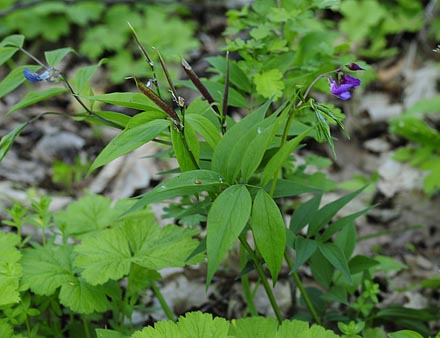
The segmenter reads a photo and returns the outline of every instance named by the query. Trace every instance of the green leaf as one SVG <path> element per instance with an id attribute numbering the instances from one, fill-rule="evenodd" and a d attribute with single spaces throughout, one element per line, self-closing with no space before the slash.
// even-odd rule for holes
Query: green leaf
<path id="1" fill-rule="evenodd" d="M 15 47 L 20 48 L 23 46 L 24 40 L 25 39 L 24 35 L 20 35 L 17 34 L 13 35 L 8 36 L 1 41 L 0 46 L 2 47 L 11 46 Z"/>
<path id="2" fill-rule="evenodd" d="M 62 228 L 67 236 L 80 236 L 103 229 L 114 223 L 117 218 L 121 215 L 121 211 L 112 207 L 112 202 L 110 198 L 100 195 L 87 195 L 69 204 L 66 210 L 60 211 L 55 214 L 55 220 L 58 226 Z"/>
<path id="3" fill-rule="evenodd" d="M 208 170 L 194 170 L 182 173 L 179 176 L 171 178 L 160 184 L 143 196 L 141 198 L 134 206 L 131 211 L 139 209 L 149 204 L 181 196 L 189 195 L 205 191 L 210 192 L 218 191 L 223 186 L 225 186 L 224 180 L 221 175 L 216 172 Z"/>
<path id="4" fill-rule="evenodd" d="M 186 313 L 185 317 L 181 316 L 177 323 L 170 321 L 163 321 L 154 323 L 154 328 L 150 326 L 145 328 L 141 331 L 136 332 L 130 337 L 133 338 L 194 338 L 228 338 L 229 323 L 224 319 L 219 317 L 213 318 L 211 314 L 198 312 L 191 312 Z"/>
<path id="5" fill-rule="evenodd" d="M 110 309 L 110 303 L 107 298 L 110 292 L 103 286 L 93 286 L 87 283 L 82 278 L 78 278 L 73 281 L 62 285 L 59 296 L 60 302 L 63 305 L 68 307 L 73 311 L 78 313 L 87 314 L 98 312 L 104 312 Z"/>
<path id="6" fill-rule="evenodd" d="M 171 138 L 174 152 L 180 168 L 181 172 L 189 171 L 193 170 L 197 168 L 196 162 L 193 162 L 192 157 L 195 161 L 195 154 L 191 155 L 185 144 L 187 140 L 183 140 L 181 132 L 172 126 L 171 129 Z M 185 139 L 186 137 L 186 129 L 185 131 Z M 189 133 L 192 131 L 190 129 Z M 197 142 L 197 139 L 194 141 Z"/>
<path id="7" fill-rule="evenodd" d="M 80 96 L 83 98 L 93 101 L 98 101 L 130 108 L 141 110 L 157 109 L 156 105 L 144 95 L 140 93 L 118 92 L 100 95 L 90 96 Z"/>
<path id="8" fill-rule="evenodd" d="M 82 275 L 88 283 L 93 285 L 102 284 L 111 279 L 117 280 L 127 275 L 133 263 L 151 270 L 157 270 L 167 267 L 176 267 L 185 265 L 186 259 L 197 246 L 197 241 L 191 238 L 198 232 L 172 225 L 162 228 L 154 221 L 154 216 L 146 217 L 142 214 L 136 217 L 126 217 L 120 226 L 102 231 L 95 235 L 86 238 L 76 247 L 76 251 L 79 255 L 75 261 L 77 266 L 83 269 Z"/>
<path id="9" fill-rule="evenodd" d="M 257 126 L 256 134 L 253 136 L 254 132 L 250 130 L 249 133 L 249 137 L 253 138 L 247 143 L 248 137 L 243 140 L 246 142 L 246 150 L 242 156 L 241 165 L 241 177 L 246 183 L 249 179 L 257 169 L 276 132 L 281 121 L 281 117 L 277 120 L 271 119 L 272 123 L 267 119 Z M 267 121 L 268 123 L 262 124 Z M 238 155 L 241 152 L 237 152 Z"/>
<path id="10" fill-rule="evenodd" d="M 366 188 L 365 186 L 332 202 L 327 204 L 318 211 L 313 214 L 312 218 L 309 223 L 309 228 L 306 236 L 310 237 L 316 235 L 336 214 L 340 210 Z"/>
<path id="11" fill-rule="evenodd" d="M 13 69 L 0 83 L 0 98 L 1 98 L 15 89 L 20 85 L 26 80 L 23 72 L 24 68 L 28 68 L 32 71 L 36 71 L 40 69 L 42 67 L 38 66 L 33 66 L 25 65 Z"/>
<path id="12" fill-rule="evenodd" d="M 4 158 L 12 146 L 14 141 L 16 137 L 20 135 L 20 134 L 28 124 L 27 122 L 26 122 L 19 125 L 0 139 L 0 162 Z"/>
<path id="13" fill-rule="evenodd" d="M 52 246 L 38 247 L 34 249 L 27 249 L 23 250 L 23 256 L 21 262 L 23 269 L 23 277 L 22 281 L 24 290 L 30 289 L 37 294 L 49 296 L 55 293 L 56 289 L 67 283 L 76 281 L 73 272 L 72 256 L 73 248 L 72 244 L 62 246 Z"/>
<path id="14" fill-rule="evenodd" d="M 215 272 L 218 268 L 223 258 L 236 240 L 248 222 L 251 212 L 252 200 L 249 192 L 244 185 L 234 185 L 223 191 L 215 200 L 208 214 L 207 223 L 207 250 L 208 262 L 207 281 L 206 283 L 208 287 Z"/>
<path id="15" fill-rule="evenodd" d="M 390 333 L 388 334 L 390 338 L 423 338 L 423 336 L 417 332 L 409 330 L 401 330 L 396 332 Z"/>
<path id="16" fill-rule="evenodd" d="M 107 60 L 105 59 L 101 59 L 97 64 L 80 68 L 75 74 L 73 81 L 75 90 L 77 94 L 82 95 L 86 95 L 90 93 L 90 80 L 97 69 L 99 67 Z"/>
<path id="17" fill-rule="evenodd" d="M 11 114 L 11 113 L 28 106 L 52 97 L 68 91 L 67 89 L 63 87 L 58 87 L 60 88 L 52 87 L 54 88 L 50 88 L 37 92 L 31 92 L 27 94 L 24 98 L 13 106 L 11 108 L 6 114 Z"/>
<path id="18" fill-rule="evenodd" d="M 224 84 L 216 81 L 203 79 L 202 82 L 206 87 L 216 102 L 222 102 L 222 98 L 224 89 Z M 245 97 L 239 92 L 233 88 L 229 87 L 228 106 L 243 108 L 249 107 Z"/>
<path id="19" fill-rule="evenodd" d="M 338 270 L 339 270 L 349 283 L 352 283 L 352 280 L 347 260 L 342 250 L 336 245 L 332 243 L 318 243 L 318 247 L 323 256 Z"/>
<path id="20" fill-rule="evenodd" d="M 216 149 L 217 144 L 221 138 L 219 132 L 213 123 L 209 119 L 204 116 L 200 114 L 187 114 L 185 117 L 185 126 L 188 124 L 198 133 L 202 136 L 213 150 Z"/>
<path id="21" fill-rule="evenodd" d="M 295 210 L 291 219 L 289 229 L 295 234 L 299 233 L 305 226 L 309 223 L 313 216 L 317 211 L 321 202 L 322 194 L 317 194 L 312 198 L 305 202 L 299 205 Z"/>
<path id="22" fill-rule="evenodd" d="M 313 181 L 312 184 L 303 181 L 297 177 L 292 177 L 288 179 L 278 179 L 276 185 L 275 190 L 273 196 L 274 198 L 287 197 L 299 195 L 305 193 L 315 193 L 330 190 L 332 190 L 325 186 L 326 181 L 320 188 Z M 318 179 L 317 182 L 322 181 L 321 179 Z"/>
<path id="23" fill-rule="evenodd" d="M 375 206 L 371 206 L 362 210 L 346 216 L 342 217 L 331 224 L 324 232 L 320 238 L 320 240 L 324 242 L 329 240 L 334 234 L 342 229 L 346 226 L 353 223 L 355 219 L 365 214 Z"/>
<path id="24" fill-rule="evenodd" d="M 68 53 L 73 52 L 74 52 L 73 48 L 68 47 L 66 48 L 62 48 L 50 51 L 46 51 L 45 54 L 46 61 L 49 66 L 54 67 L 63 60 L 63 59 Z"/>
<path id="25" fill-rule="evenodd" d="M 352 255 L 356 246 L 356 227 L 354 223 L 355 222 L 352 222 L 344 227 L 337 235 L 334 240 L 334 243 L 342 250 L 344 254 L 347 259 Z"/>
<path id="26" fill-rule="evenodd" d="M 232 150 L 236 147 L 243 147 L 247 146 L 242 141 L 243 136 L 254 126 L 263 120 L 271 102 L 267 101 L 265 104 L 255 111 L 244 118 L 238 123 L 232 126 L 225 134 L 215 148 L 211 165 L 211 169 L 222 174 L 226 180 L 230 181 L 230 179 L 234 176 L 234 172 L 239 167 L 236 159 L 232 155 Z M 242 156 L 241 152 L 240 156 Z"/>
<path id="27" fill-rule="evenodd" d="M 127 336 L 117 331 L 105 329 L 95 329 L 96 337 L 99 338 L 129 338 L 129 336 Z"/>
<path id="28" fill-rule="evenodd" d="M 362 272 L 371 268 L 378 265 L 379 263 L 378 261 L 363 255 L 357 255 L 350 259 L 350 260 L 348 264 L 351 274 L 353 275 L 357 273 Z"/>
<path id="29" fill-rule="evenodd" d="M 274 69 L 258 74 L 256 74 L 253 81 L 256 87 L 257 93 L 267 99 L 274 98 L 275 101 L 282 96 L 284 88 L 284 83 L 282 79 L 283 75 L 278 69 Z"/>
<path id="30" fill-rule="evenodd" d="M 160 119 L 162 120 L 154 120 L 148 123 L 129 129 L 124 130 L 109 143 L 101 152 L 92 164 L 89 170 L 89 174 L 98 168 L 123 155 L 133 150 L 150 141 L 164 131 L 169 125 L 169 121 Z"/>
<path id="31" fill-rule="evenodd" d="M 302 264 L 304 264 L 315 252 L 317 248 L 317 244 L 315 240 L 307 239 L 300 236 L 295 237 L 295 244 L 296 260 L 291 272 L 296 272 Z"/>
<path id="32" fill-rule="evenodd" d="M 247 76 L 235 62 L 230 60 L 229 62 L 230 74 L 230 83 L 238 88 L 247 92 L 251 92 L 251 84 Z M 225 57 L 219 56 L 214 57 L 208 57 L 204 59 L 213 66 L 214 66 L 215 70 L 219 72 L 223 75 L 227 74 L 226 73 L 226 69 L 227 61 Z"/>
<path id="33" fill-rule="evenodd" d="M 284 252 L 286 247 L 286 229 L 282 215 L 277 205 L 270 195 L 262 189 L 260 189 L 255 197 L 254 202 L 252 207 L 251 226 L 256 245 L 267 265 L 271 274 L 274 285 L 275 284 L 280 271 L 284 256 Z"/>
<path id="34" fill-rule="evenodd" d="M 122 129 L 126 128 L 131 118 L 127 115 L 120 113 L 109 111 L 93 111 L 94 114 L 105 119 L 106 120 L 118 126 Z M 87 119 L 91 120 L 95 123 L 105 124 L 104 122 L 92 116 L 87 116 Z"/>
<path id="35" fill-rule="evenodd" d="M 3 290 L 0 294 L 0 306 L 2 306 L 17 303 L 20 301 L 19 286 L 20 279 L 22 275 L 22 268 L 19 262 L 21 254 L 16 247 L 19 243 L 20 239 L 16 234 L 0 232 L 0 246 L 2 253 L 0 256 L 0 290 Z"/>
<path id="36" fill-rule="evenodd" d="M 18 48 L 14 47 L 0 47 L 0 65 L 4 64 L 7 61 L 15 55 L 15 54 L 18 50 Z"/>
<path id="37" fill-rule="evenodd" d="M 252 318 L 242 318 L 235 321 L 231 326 L 229 332 L 233 337 L 248 338 L 272 338 L 277 337 L 277 332 L 278 324 L 275 318 L 250 317 Z"/>
<path id="38" fill-rule="evenodd" d="M 318 283 L 324 287 L 328 289 L 330 286 L 333 276 L 334 271 L 334 267 L 330 263 L 323 255 L 320 250 L 316 250 L 310 259 L 310 266 L 314 280 Z"/>
<path id="39" fill-rule="evenodd" d="M 310 132 L 313 128 L 310 128 L 305 131 L 296 137 L 284 144 L 277 152 L 269 161 L 266 165 L 263 171 L 261 179 L 261 185 L 266 186 L 269 182 L 279 171 L 291 153 L 298 147 L 300 143 Z"/>

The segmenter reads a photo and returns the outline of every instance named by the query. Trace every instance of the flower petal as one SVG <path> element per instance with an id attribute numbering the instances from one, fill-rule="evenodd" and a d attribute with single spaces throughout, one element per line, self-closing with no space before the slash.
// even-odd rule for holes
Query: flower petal
<path id="1" fill-rule="evenodd" d="M 43 80 L 40 75 L 35 72 L 34 72 L 27 68 L 24 68 L 23 72 L 26 79 L 31 82 L 38 82 Z"/>

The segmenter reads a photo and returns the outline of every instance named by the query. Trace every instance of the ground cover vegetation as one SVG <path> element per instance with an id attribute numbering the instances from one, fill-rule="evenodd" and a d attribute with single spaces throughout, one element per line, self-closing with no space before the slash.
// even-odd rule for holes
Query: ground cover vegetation
<path id="1" fill-rule="evenodd" d="M 80 1 L 76 3 L 51 1 L 21 2 L 4 1 L 0 8 L 2 19 L 0 51 L 3 78 L 0 82 L 0 97 L 4 99 L 21 93 L 0 117 L 5 119 L 36 106 L 39 112 L 18 121 L 0 136 L 0 160 L 4 160 L 26 128 L 49 117 L 72 120 L 99 133 L 104 128 L 116 130 L 117 134 L 85 163 L 77 157 L 72 163 L 54 162 L 53 182 L 75 197 L 65 208 L 53 211 L 51 197 L 44 194 L 31 197 L 27 203 L 12 203 L 3 211 L 0 238 L 0 337 L 250 337 L 435 337 L 440 313 L 438 304 L 416 308 L 385 302 L 380 281 L 406 267 L 390 256 L 360 253 L 356 221 L 376 208 L 374 202 L 363 208 L 340 214 L 348 204 L 374 188 L 374 180 L 357 180 L 343 186 L 345 192 L 329 202 L 325 195 L 341 187 L 322 170 L 337 157 L 336 136 L 351 139 L 346 127 L 344 110 L 359 91 L 375 82 L 376 74 L 371 64 L 400 53 L 390 41 L 398 35 L 414 34 L 426 29 L 426 41 L 434 43 L 430 52 L 435 59 L 440 20 L 425 18 L 434 8 L 422 1 L 329 0 L 259 1 L 228 10 L 222 48 L 202 59 L 209 67 L 202 75 L 191 65 L 197 56 L 196 22 L 189 19 L 194 4 Z M 215 316 L 201 308 L 176 316 L 161 290 L 163 270 L 187 266 L 204 270 L 206 291 L 220 281 L 228 264 L 236 264 L 234 279 L 241 284 L 242 318 L 227 317 L 227 313 Z M 423 186 L 427 199 L 439 192 L 439 133 L 430 115 L 438 111 L 439 96 L 420 101 L 389 123 L 390 132 L 403 140 L 393 157 L 426 171 Z M 109 163 L 149 143 L 156 143 L 160 152 L 148 155 L 174 164 L 154 187 L 131 198 L 112 198 L 75 189 Z M 292 304 L 285 312 L 273 288 L 283 280 L 290 280 Z M 309 155 L 302 164 L 298 154 L 310 145 L 325 145 L 329 157 Z M 273 316 L 261 316 L 255 301 L 258 290 L 263 290 Z M 152 323 L 134 321 L 135 316 L 162 311 L 169 319 Z M 410 287 L 435 289 L 440 286 L 438 274 Z M 165 204 L 165 223 L 154 214 L 152 204 Z M 145 303 L 146 290 L 151 290 L 160 308 Z M 67 100 L 70 105 L 54 111 L 52 100 Z M 108 80 L 108 86 L 98 86 L 94 80 L 98 75 Z M 98 73 L 104 68 L 107 78 Z"/>

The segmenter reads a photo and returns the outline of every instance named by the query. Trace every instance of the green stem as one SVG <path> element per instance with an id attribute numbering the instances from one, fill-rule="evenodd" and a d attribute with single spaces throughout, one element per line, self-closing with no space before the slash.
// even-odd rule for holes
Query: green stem
<path id="1" fill-rule="evenodd" d="M 82 316 L 81 316 L 84 328 L 85 336 L 87 338 L 91 338 L 88 322 L 88 321 L 83 314 Z"/>
<path id="2" fill-rule="evenodd" d="M 154 281 L 152 282 L 151 283 L 151 287 L 161 306 L 165 313 L 168 318 L 169 319 L 175 321 L 175 317 L 174 314 L 166 302 L 161 292 Z"/>
<path id="3" fill-rule="evenodd" d="M 262 283 L 268 297 L 271 305 L 274 311 L 276 318 L 281 325 L 283 318 L 281 312 L 276 301 L 273 293 L 266 276 L 263 268 L 258 258 L 255 253 L 247 242 L 244 234 L 241 234 L 239 237 L 241 243 L 249 255 L 257 270 L 260 279 Z"/>
<path id="4" fill-rule="evenodd" d="M 247 303 L 247 306 L 252 316 L 257 316 L 258 314 L 254 301 L 252 292 L 250 288 L 249 278 L 248 274 L 244 274 L 241 278 L 244 295 L 245 298 Z M 246 252 L 243 247 L 242 245 L 240 248 L 240 268 L 243 269 L 246 263 Z"/>
<path id="5" fill-rule="evenodd" d="M 295 282 L 301 294 L 302 295 L 307 307 L 312 315 L 312 316 L 317 324 L 321 324 L 320 318 L 319 317 L 314 306 L 309 297 L 297 272 L 293 272 L 292 274 Z M 293 268 L 293 264 L 286 250 L 284 254 L 284 256 L 290 270 Z"/>

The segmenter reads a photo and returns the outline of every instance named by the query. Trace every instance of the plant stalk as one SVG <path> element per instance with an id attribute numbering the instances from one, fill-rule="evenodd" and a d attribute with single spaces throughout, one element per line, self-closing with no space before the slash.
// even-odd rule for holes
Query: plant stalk
<path id="1" fill-rule="evenodd" d="M 293 272 L 292 274 L 295 282 L 307 306 L 307 307 L 312 315 L 312 316 L 317 324 L 321 324 L 321 321 L 312 302 L 311 301 L 297 272 Z M 290 270 L 293 268 L 293 264 L 288 254 L 287 250 L 285 250 L 284 255 L 285 259 Z"/>
<path id="2" fill-rule="evenodd" d="M 258 316 L 258 314 L 254 301 L 252 292 L 250 288 L 249 278 L 248 274 L 246 274 L 241 276 L 242 285 L 244 296 L 246 300 L 247 304 L 247 307 L 250 312 L 252 316 Z M 240 250 L 240 268 L 243 269 L 246 263 L 246 251 L 243 246 L 244 245 L 241 245 Z"/>
<path id="3" fill-rule="evenodd" d="M 266 276 L 263 268 L 259 261 L 259 260 L 255 253 L 247 242 L 244 234 L 242 234 L 238 237 L 241 243 L 249 255 L 256 268 L 261 281 L 268 297 L 271 305 L 274 311 L 276 318 L 281 325 L 283 319 L 282 315 L 275 298 L 271 287 Z"/>
<path id="4" fill-rule="evenodd" d="M 168 319 L 175 321 L 175 316 L 171 309 L 166 302 L 160 290 L 157 286 L 155 282 L 151 282 L 151 287 L 160 304 Z"/>

